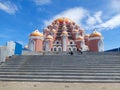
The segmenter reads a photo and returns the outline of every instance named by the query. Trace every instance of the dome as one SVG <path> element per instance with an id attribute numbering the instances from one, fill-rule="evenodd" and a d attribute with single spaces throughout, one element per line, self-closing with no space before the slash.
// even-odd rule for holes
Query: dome
<path id="1" fill-rule="evenodd" d="M 86 39 L 89 38 L 90 35 L 89 34 L 85 34 L 84 38 Z"/>
<path id="2" fill-rule="evenodd" d="M 43 34 L 41 33 L 37 30 L 36 30 L 29 35 L 31 36 L 38 36 L 43 37 Z"/>
<path id="3" fill-rule="evenodd" d="M 79 29 L 82 31 L 84 31 L 84 29 L 82 28 Z"/>
<path id="4" fill-rule="evenodd" d="M 84 40 L 82 36 L 78 36 L 77 39 L 78 40 Z"/>
<path id="5" fill-rule="evenodd" d="M 71 19 L 67 18 L 62 17 L 64 18 L 59 18 L 54 21 L 57 22 L 62 23 L 65 22 L 66 23 L 73 22 Z"/>
<path id="6" fill-rule="evenodd" d="M 67 31 L 63 31 L 62 34 L 66 34 L 67 36 L 68 32 Z"/>
<path id="7" fill-rule="evenodd" d="M 75 30 L 74 28 L 73 33 L 78 33 L 80 31 L 76 29 Z"/>
<path id="8" fill-rule="evenodd" d="M 76 30 L 77 29 L 81 27 L 79 25 L 75 25 Z"/>
<path id="9" fill-rule="evenodd" d="M 80 28 L 80 32 L 84 32 L 84 29 L 82 28 Z"/>
<path id="10" fill-rule="evenodd" d="M 61 28 L 65 29 L 68 27 L 64 26 Z"/>
<path id="11" fill-rule="evenodd" d="M 49 31 L 49 29 L 48 28 L 44 28 L 45 31 Z"/>
<path id="12" fill-rule="evenodd" d="M 90 35 L 89 34 L 85 34 L 85 37 L 89 37 Z"/>
<path id="13" fill-rule="evenodd" d="M 54 29 L 50 30 L 55 33 L 57 31 Z"/>
<path id="14" fill-rule="evenodd" d="M 52 39 L 54 38 L 50 35 L 49 35 L 45 38 L 48 39 Z"/>
<path id="15" fill-rule="evenodd" d="M 100 32 L 95 31 L 89 36 L 92 37 L 101 37 L 102 36 Z"/>

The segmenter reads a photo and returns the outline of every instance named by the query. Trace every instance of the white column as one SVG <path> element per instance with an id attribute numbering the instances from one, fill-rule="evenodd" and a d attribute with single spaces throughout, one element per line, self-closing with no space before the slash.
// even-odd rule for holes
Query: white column
<path id="1" fill-rule="evenodd" d="M 29 44 L 28 48 L 32 51 L 36 50 L 35 49 L 35 42 L 33 40 L 29 40 Z"/>
<path id="2" fill-rule="evenodd" d="M 62 37 L 63 41 L 63 51 L 67 51 L 67 47 L 66 36 L 64 36 Z"/>
<path id="3" fill-rule="evenodd" d="M 45 51 L 49 51 L 49 42 L 47 40 L 45 43 Z"/>
<path id="4" fill-rule="evenodd" d="M 103 52 L 104 50 L 103 40 L 99 40 L 98 44 L 98 48 L 99 52 Z"/>
<path id="5" fill-rule="evenodd" d="M 79 33 L 76 33 L 75 36 L 76 39 L 79 35 Z"/>

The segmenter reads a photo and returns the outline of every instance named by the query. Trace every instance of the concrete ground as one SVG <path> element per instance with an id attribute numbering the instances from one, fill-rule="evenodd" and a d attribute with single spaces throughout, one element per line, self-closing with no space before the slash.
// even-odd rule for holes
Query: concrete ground
<path id="1" fill-rule="evenodd" d="M 120 90 L 120 83 L 62 83 L 46 82 L 10 82 L 0 81 L 0 90 Z"/>

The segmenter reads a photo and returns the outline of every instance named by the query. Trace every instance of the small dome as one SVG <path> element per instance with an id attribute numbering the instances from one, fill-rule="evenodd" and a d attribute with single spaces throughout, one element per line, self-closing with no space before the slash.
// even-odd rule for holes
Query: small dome
<path id="1" fill-rule="evenodd" d="M 62 30 L 66 30 L 67 28 L 68 27 L 64 26 L 63 25 Z"/>
<path id="2" fill-rule="evenodd" d="M 55 33 L 57 31 L 54 29 L 50 30 Z"/>
<path id="3" fill-rule="evenodd" d="M 86 39 L 89 38 L 90 35 L 89 34 L 85 34 L 84 38 Z"/>
<path id="4" fill-rule="evenodd" d="M 48 28 L 44 28 L 45 31 L 49 31 L 49 29 Z"/>
<path id="5" fill-rule="evenodd" d="M 97 32 L 96 30 L 89 36 L 92 37 L 101 37 L 102 36 L 100 32 Z"/>
<path id="6" fill-rule="evenodd" d="M 36 30 L 29 35 L 31 36 L 38 36 L 43 37 L 43 34 L 41 33 L 37 30 Z"/>
<path id="7" fill-rule="evenodd" d="M 67 31 L 63 31 L 62 34 L 66 34 L 67 36 L 68 32 Z"/>
<path id="8" fill-rule="evenodd" d="M 73 33 L 78 33 L 80 31 L 76 29 L 75 30 L 74 28 Z"/>
<path id="9" fill-rule="evenodd" d="M 81 27 L 79 31 L 81 32 L 84 32 L 84 29 L 82 28 Z"/>
<path id="10" fill-rule="evenodd" d="M 78 35 L 77 40 L 83 40 L 85 39 L 81 36 L 79 36 Z"/>
<path id="11" fill-rule="evenodd" d="M 90 35 L 89 34 L 85 34 L 85 37 L 89 37 Z"/>
<path id="12" fill-rule="evenodd" d="M 75 25 L 76 30 L 77 29 L 80 28 L 79 25 Z"/>
<path id="13" fill-rule="evenodd" d="M 48 39 L 52 39 L 54 38 L 50 35 L 49 35 L 45 38 Z"/>

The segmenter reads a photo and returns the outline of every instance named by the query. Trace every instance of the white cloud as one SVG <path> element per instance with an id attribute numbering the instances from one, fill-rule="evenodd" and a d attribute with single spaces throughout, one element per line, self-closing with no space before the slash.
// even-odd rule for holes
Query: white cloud
<path id="1" fill-rule="evenodd" d="M 88 26 L 90 26 L 96 24 L 96 19 L 93 17 L 89 16 L 88 20 L 86 22 Z"/>
<path id="2" fill-rule="evenodd" d="M 1 1 L 0 4 L 0 9 L 10 14 L 15 14 L 18 9 L 17 6 L 9 1 L 7 1 L 3 3 Z"/>
<path id="3" fill-rule="evenodd" d="M 33 0 L 33 2 L 37 5 L 43 5 L 51 3 L 51 0 Z"/>
<path id="4" fill-rule="evenodd" d="M 96 20 L 98 23 L 102 23 L 102 18 L 101 20 L 102 12 L 103 11 L 100 11 L 96 12 L 94 16 Z"/>
<path id="5" fill-rule="evenodd" d="M 119 12 L 120 14 L 120 0 L 111 0 L 111 6 L 113 10 Z"/>
<path id="6" fill-rule="evenodd" d="M 72 8 L 64 11 L 56 15 L 51 19 L 49 20 L 45 20 L 44 22 L 45 26 L 49 25 L 52 21 L 56 19 L 56 18 L 65 17 L 69 18 L 74 21 L 78 24 L 81 24 L 82 19 L 87 16 L 87 10 L 84 9 L 80 7 L 74 7 L 76 8 Z"/>
<path id="7" fill-rule="evenodd" d="M 89 15 L 88 17 L 89 17 L 86 21 L 86 22 L 88 26 L 92 26 L 98 23 L 102 23 L 102 18 L 101 20 L 102 12 L 103 11 L 99 11 L 97 12 L 92 16 Z"/>
<path id="8" fill-rule="evenodd" d="M 107 28 L 112 29 L 118 27 L 120 27 L 120 14 L 117 15 L 112 17 L 112 18 L 105 22 L 95 27 L 102 28 Z"/>

